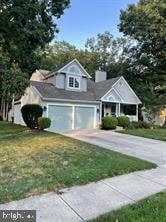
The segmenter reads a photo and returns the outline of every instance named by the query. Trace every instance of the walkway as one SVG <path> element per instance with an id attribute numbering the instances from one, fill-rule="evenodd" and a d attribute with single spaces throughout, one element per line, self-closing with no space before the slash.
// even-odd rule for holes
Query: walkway
<path id="1" fill-rule="evenodd" d="M 33 209 L 37 210 L 37 222 L 76 222 L 88 220 L 121 207 L 122 206 L 128 204 L 133 203 L 141 199 L 159 192 L 166 189 L 166 167 L 162 166 L 155 169 L 143 171 L 139 171 L 132 173 L 102 180 L 96 183 L 91 183 L 83 186 L 79 186 L 61 190 L 61 194 L 49 193 L 24 199 L 22 200 L 11 202 L 7 204 L 0 204 L 0 210 L 5 209 L 21 210 L 19 209 L 28 210 Z"/>

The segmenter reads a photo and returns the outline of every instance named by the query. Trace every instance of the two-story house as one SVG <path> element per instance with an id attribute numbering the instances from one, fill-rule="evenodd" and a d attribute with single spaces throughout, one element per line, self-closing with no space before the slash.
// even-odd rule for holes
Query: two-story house
<path id="1" fill-rule="evenodd" d="M 15 103 L 14 116 L 15 123 L 23 124 L 20 109 L 24 104 L 31 103 L 35 103 L 40 104 L 43 108 L 43 115 L 51 118 L 51 124 L 50 131 L 63 130 L 91 128 L 95 128 L 100 125 L 102 117 L 106 115 L 120 116 L 121 115 L 128 115 L 131 120 L 138 121 L 138 106 L 141 102 L 129 85 L 123 77 L 119 77 L 107 80 L 106 79 L 106 72 L 102 71 L 96 71 L 95 76 L 95 82 L 91 80 L 91 77 L 77 59 L 74 59 L 68 63 L 51 71 L 39 70 L 32 74 L 30 81 L 30 85 L 26 90 L 20 101 Z"/>

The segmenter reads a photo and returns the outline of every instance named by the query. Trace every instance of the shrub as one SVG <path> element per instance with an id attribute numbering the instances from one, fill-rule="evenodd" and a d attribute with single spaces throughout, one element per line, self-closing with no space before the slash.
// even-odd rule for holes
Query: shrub
<path id="1" fill-rule="evenodd" d="M 38 120 L 38 127 L 41 131 L 42 130 L 49 128 L 51 124 L 51 119 L 46 117 L 39 117 Z"/>
<path id="2" fill-rule="evenodd" d="M 106 116 L 102 118 L 102 129 L 106 129 L 107 130 L 111 129 L 115 129 L 118 123 L 118 119 L 117 121 L 116 117 Z"/>
<path id="3" fill-rule="evenodd" d="M 33 129 L 38 128 L 38 118 L 42 116 L 43 111 L 42 107 L 38 104 L 27 104 L 25 105 L 21 108 L 21 110 L 22 116 L 25 123 L 30 129 Z"/>
<path id="4" fill-rule="evenodd" d="M 147 129 L 151 127 L 151 124 L 143 121 L 138 120 L 140 121 L 134 121 L 130 124 L 128 128 L 133 129 L 143 128 Z"/>
<path id="5" fill-rule="evenodd" d="M 140 123 L 143 121 L 132 121 L 131 126 L 133 127 L 131 128 L 137 129 L 138 128 L 142 128 L 142 124 Z"/>
<path id="6" fill-rule="evenodd" d="M 142 121 L 142 128 L 149 129 L 150 128 L 152 124 Z"/>
<path id="7" fill-rule="evenodd" d="M 125 128 L 129 126 L 130 124 L 130 120 L 128 116 L 121 116 L 117 117 L 118 122 L 118 126 L 124 127 Z"/>

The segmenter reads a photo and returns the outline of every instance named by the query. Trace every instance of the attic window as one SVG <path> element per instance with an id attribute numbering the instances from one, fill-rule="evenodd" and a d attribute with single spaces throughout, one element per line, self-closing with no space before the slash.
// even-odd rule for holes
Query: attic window
<path id="1" fill-rule="evenodd" d="M 80 78 L 78 77 L 69 76 L 68 79 L 68 86 L 69 88 L 78 89 L 80 88 Z"/>

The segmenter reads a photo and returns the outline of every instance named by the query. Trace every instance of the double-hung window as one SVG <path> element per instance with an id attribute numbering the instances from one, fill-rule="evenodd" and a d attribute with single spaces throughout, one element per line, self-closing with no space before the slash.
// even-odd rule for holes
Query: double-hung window
<path id="1" fill-rule="evenodd" d="M 68 79 L 68 87 L 71 88 L 76 89 L 80 89 L 80 77 L 69 76 Z"/>

